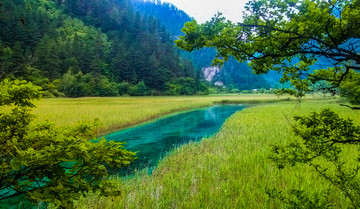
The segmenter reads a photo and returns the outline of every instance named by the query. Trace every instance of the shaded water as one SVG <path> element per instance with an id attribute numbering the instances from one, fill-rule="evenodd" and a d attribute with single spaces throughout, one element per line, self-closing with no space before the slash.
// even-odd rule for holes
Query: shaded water
<path id="1" fill-rule="evenodd" d="M 218 132 L 220 128 L 227 118 L 237 111 L 244 109 L 245 105 L 220 105 L 207 108 L 200 109 L 171 116 L 144 125 L 118 132 L 105 136 L 107 140 L 126 142 L 125 149 L 136 152 L 138 157 L 126 170 L 122 170 L 120 174 L 130 173 L 135 169 L 141 169 L 146 167 L 153 168 L 162 157 L 174 147 L 191 141 L 198 141 L 205 137 L 209 137 Z M 112 173 L 120 171 L 113 170 Z"/>

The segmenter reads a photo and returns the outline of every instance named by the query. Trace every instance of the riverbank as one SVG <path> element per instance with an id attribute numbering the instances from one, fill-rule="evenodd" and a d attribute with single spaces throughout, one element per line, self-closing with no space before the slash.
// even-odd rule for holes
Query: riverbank
<path id="1" fill-rule="evenodd" d="M 192 141 L 199 141 L 205 137 L 209 137 L 217 133 L 227 118 L 234 114 L 235 112 L 243 110 L 246 106 L 244 105 L 217 105 L 212 107 L 200 108 L 170 115 L 152 122 L 122 131 L 113 133 L 104 137 L 108 140 L 126 142 L 124 149 L 135 152 L 137 152 L 137 159 L 125 169 L 109 169 L 110 174 L 116 174 L 120 172 L 122 176 L 128 175 L 132 175 L 134 170 L 140 170 L 146 168 L 150 171 L 157 166 L 159 160 L 160 160 L 176 147 L 186 144 Z"/>
<path id="2" fill-rule="evenodd" d="M 107 198 L 94 195 L 79 202 L 78 207 L 83 208 L 281 208 L 282 204 L 278 200 L 270 199 L 266 193 L 266 189 L 277 188 L 285 193 L 292 189 L 304 189 L 311 198 L 326 191 L 330 192 L 330 202 L 336 208 L 346 208 L 350 203 L 343 197 L 340 192 L 321 179 L 309 168 L 305 166 L 299 166 L 278 170 L 274 164 L 268 159 L 271 149 L 271 145 L 275 143 L 283 144 L 294 139 L 294 135 L 291 131 L 290 123 L 294 123 L 293 115 L 306 115 L 313 111 L 318 111 L 324 108 L 332 108 L 341 116 L 353 119 L 356 125 L 360 125 L 359 113 L 348 108 L 342 107 L 334 100 L 327 101 L 306 101 L 300 105 L 294 102 L 285 102 L 253 107 L 239 112 L 228 119 L 218 134 L 213 137 L 205 139 L 198 143 L 192 143 L 178 148 L 159 163 L 158 167 L 154 170 L 152 175 L 146 175 L 146 172 L 140 173 L 132 179 L 117 179 L 123 182 L 123 194 L 115 198 Z"/>
<path id="3" fill-rule="evenodd" d="M 77 98 L 75 99 L 67 98 L 44 99 L 36 103 L 38 107 L 34 111 L 40 120 L 48 120 L 53 122 L 60 126 L 72 125 L 81 120 L 93 120 L 97 117 L 103 125 L 97 129 L 97 135 L 103 135 L 149 121 L 176 112 L 211 106 L 215 103 L 247 103 L 258 104 L 263 103 L 278 102 L 286 100 L 295 100 L 295 98 L 287 96 L 278 97 L 268 94 L 247 94 L 248 95 L 204 96 L 192 96 L 170 97 L 124 97 L 102 98 Z M 308 96 L 307 99 L 323 99 L 322 97 L 316 96 Z"/>

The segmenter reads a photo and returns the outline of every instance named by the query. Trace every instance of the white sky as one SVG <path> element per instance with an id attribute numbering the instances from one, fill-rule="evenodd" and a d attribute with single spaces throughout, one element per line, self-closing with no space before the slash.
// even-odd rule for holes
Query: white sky
<path id="1" fill-rule="evenodd" d="M 245 5 L 249 0 L 163 0 L 163 2 L 168 2 L 173 4 L 180 9 L 186 12 L 190 16 L 195 18 L 199 23 L 203 23 L 211 19 L 218 11 L 222 13 L 224 17 L 234 22 L 238 22 L 241 21 L 242 15 L 243 10 Z"/>

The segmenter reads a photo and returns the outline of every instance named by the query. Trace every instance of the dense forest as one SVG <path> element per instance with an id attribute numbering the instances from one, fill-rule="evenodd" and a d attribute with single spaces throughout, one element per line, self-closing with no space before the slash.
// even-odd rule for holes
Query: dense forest
<path id="1" fill-rule="evenodd" d="M 266 75 L 265 76 L 253 74 L 251 68 L 249 68 L 247 64 L 237 62 L 234 58 L 230 62 L 224 65 L 220 73 L 218 73 L 212 83 L 213 84 L 218 81 L 222 82 L 230 90 L 234 89 L 247 90 L 257 88 L 269 88 L 269 86 L 275 87 L 281 76 L 277 76 L 276 74 Z M 143 14 L 156 17 L 166 28 L 176 40 L 180 35 L 184 35 L 181 31 L 185 23 L 192 20 L 190 16 L 177 8 L 173 5 L 168 3 L 163 3 L 160 1 L 154 1 L 134 0 L 133 3 L 135 9 Z M 196 50 L 192 52 L 180 51 L 181 56 L 191 60 L 197 72 L 211 65 L 213 59 L 216 55 L 215 49 L 204 49 Z"/>
<path id="2" fill-rule="evenodd" d="M 232 89 L 245 90 L 249 89 L 266 88 L 270 88 L 270 87 L 262 76 L 260 76 L 253 74 L 251 70 L 247 64 L 245 63 L 240 63 L 234 59 L 230 59 L 229 61 L 224 64 L 224 67 L 222 71 L 215 76 L 214 81 L 218 81 L 222 82 L 226 86 L 230 87 Z"/>
<path id="3" fill-rule="evenodd" d="M 66 95 L 70 97 L 89 96 L 145 95 L 176 94 L 194 94 L 201 92 L 207 94 L 207 88 L 201 82 L 199 76 L 197 77 L 191 62 L 181 57 L 175 48 L 171 36 L 157 19 L 134 10 L 130 0 L 96 0 L 84 1 L 74 0 L 56 1 L 4 0 L 1 5 L 0 12 L 0 42 L 1 72 L 3 76 L 11 69 L 13 77 L 29 80 L 42 87 L 47 97 Z"/>
<path id="4" fill-rule="evenodd" d="M 42 87 L 46 97 L 62 96 L 75 97 L 87 96 L 148 95 L 179 95 L 208 94 L 209 90 L 203 77 L 203 68 L 209 67 L 216 52 L 214 49 L 203 49 L 190 53 L 174 48 L 174 40 L 179 38 L 184 23 L 192 19 L 188 15 L 171 4 L 158 1 L 126 0 L 92 0 L 88 1 L 72 0 L 55 1 L 3 0 L 0 7 L 0 48 L 1 76 L 6 77 L 10 72 L 12 77 L 28 80 Z M 230 89 L 248 89 L 269 87 L 263 76 L 252 74 L 250 68 L 245 64 L 240 64 L 234 60 L 224 66 L 222 70 L 209 85 L 213 85 L 217 80 L 223 83 Z"/>
<path id="5" fill-rule="evenodd" d="M 184 35 L 181 31 L 184 26 L 184 23 L 192 20 L 192 18 L 186 13 L 170 3 L 158 1 L 138 0 L 133 0 L 133 5 L 135 10 L 140 12 L 145 15 L 156 17 L 167 30 L 170 34 L 176 38 L 180 35 Z"/>
<path id="6" fill-rule="evenodd" d="M 212 84 L 219 82 L 223 83 L 229 91 L 236 89 L 241 90 L 247 90 L 265 88 L 269 88 L 270 86 L 275 87 L 279 82 L 279 78 L 276 78 L 277 75 L 269 75 L 263 76 L 254 74 L 249 66 L 245 63 L 241 63 L 233 59 L 231 59 L 223 65 L 220 71 L 216 74 L 212 80 Z M 181 54 L 189 59 L 193 61 L 194 66 L 202 69 L 211 66 L 213 58 L 217 55 L 215 49 L 208 48 L 204 49 L 196 50 L 192 52 L 182 52 Z M 271 82 L 269 79 L 264 78 L 275 78 Z"/>

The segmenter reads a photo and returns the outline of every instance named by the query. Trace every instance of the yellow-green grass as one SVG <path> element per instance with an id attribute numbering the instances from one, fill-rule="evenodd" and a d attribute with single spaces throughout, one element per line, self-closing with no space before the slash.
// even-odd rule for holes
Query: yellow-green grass
<path id="1" fill-rule="evenodd" d="M 214 96 L 193 96 L 171 97 L 124 97 L 102 98 L 75 98 L 77 99 L 66 98 L 44 99 L 37 102 L 38 109 L 34 109 L 40 120 L 47 120 L 52 121 L 61 126 L 71 125 L 80 120 L 93 120 L 97 117 L 103 125 L 97 131 L 98 134 L 102 134 L 143 122 L 171 113 L 183 110 L 186 110 L 213 105 L 214 103 L 231 102 L 241 103 L 272 102 L 281 101 L 289 97 L 277 97 L 267 94 L 255 94 L 253 95 Z"/>
<path id="2" fill-rule="evenodd" d="M 344 117 L 352 118 L 356 124 L 360 125 L 360 113 L 338 105 L 335 100 L 328 101 L 306 101 L 299 106 L 294 102 L 277 103 L 252 107 L 239 112 L 230 117 L 223 126 L 219 133 L 212 137 L 204 139 L 200 142 L 192 143 L 179 147 L 162 160 L 151 175 L 141 172 L 133 178 L 117 179 L 123 182 L 123 194 L 117 197 L 107 198 L 94 195 L 78 202 L 79 208 L 283 208 L 282 203 L 277 200 L 269 199 L 265 192 L 265 188 L 276 188 L 286 192 L 290 189 L 303 189 L 311 196 L 327 191 L 331 191 L 330 197 L 332 206 L 336 208 L 347 208 L 349 203 L 339 191 L 317 176 L 311 168 L 304 166 L 297 166 L 280 170 L 268 158 L 271 151 L 271 144 L 278 143 L 283 144 L 296 138 L 291 131 L 290 124 L 294 122 L 292 118 L 295 115 L 306 115 L 313 111 L 318 111 L 324 108 L 331 108 Z M 353 152 L 349 152 L 347 157 L 358 154 L 356 150 Z"/>

